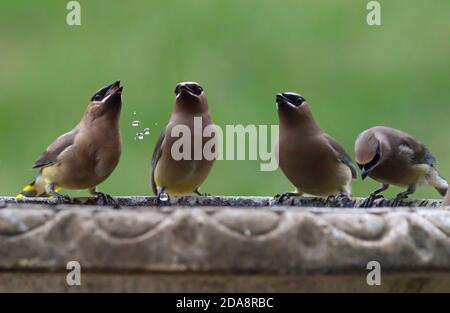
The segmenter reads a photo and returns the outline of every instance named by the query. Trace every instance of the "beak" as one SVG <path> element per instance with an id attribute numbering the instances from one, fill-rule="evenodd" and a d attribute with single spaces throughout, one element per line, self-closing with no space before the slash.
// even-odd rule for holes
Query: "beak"
<path id="1" fill-rule="evenodd" d="M 189 86 L 189 85 L 184 84 L 180 84 L 179 89 L 179 94 L 183 93 L 181 92 L 186 92 L 190 94 L 195 96 L 195 94 L 194 90 L 192 90 Z"/>
<path id="2" fill-rule="evenodd" d="M 114 103 L 121 102 L 121 95 L 123 88 L 124 87 L 120 86 L 120 81 L 117 81 L 110 85 L 102 101 L 104 103 Z"/>
<path id="3" fill-rule="evenodd" d="M 361 177 L 363 181 L 367 176 L 368 174 L 368 171 L 364 168 L 362 168 L 361 171 Z"/>
<path id="4" fill-rule="evenodd" d="M 120 86 L 120 81 L 115 81 L 114 83 L 110 85 L 108 90 L 106 94 L 106 96 L 111 95 L 109 94 L 121 93 L 123 87 Z"/>
<path id="5" fill-rule="evenodd" d="M 285 109 L 295 109 L 295 105 L 294 107 L 285 96 L 281 93 L 277 93 L 276 96 L 276 100 L 277 108 L 280 109 L 280 108 Z"/>
<path id="6" fill-rule="evenodd" d="M 106 101 L 113 96 L 118 95 L 120 96 L 124 87 L 120 86 L 120 81 L 115 81 L 114 83 L 110 85 L 107 91 L 103 100 L 104 103 Z"/>

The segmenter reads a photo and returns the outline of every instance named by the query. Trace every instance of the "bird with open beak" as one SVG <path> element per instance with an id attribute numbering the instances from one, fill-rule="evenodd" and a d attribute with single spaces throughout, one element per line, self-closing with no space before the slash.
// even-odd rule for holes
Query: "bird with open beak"
<path id="1" fill-rule="evenodd" d="M 318 196 L 338 196 L 351 197 L 351 180 L 356 177 L 356 169 L 350 157 L 341 146 L 330 136 L 322 131 L 314 119 L 309 106 L 305 98 L 298 94 L 290 92 L 276 94 L 276 101 L 279 119 L 279 139 L 277 145 L 279 166 L 285 175 L 297 189 L 295 193 L 285 193 L 276 197 L 279 202 L 292 195 L 308 194 Z"/>
<path id="2" fill-rule="evenodd" d="M 388 189 L 390 185 L 398 186 L 407 188 L 407 190 L 398 194 L 393 203 L 395 207 L 400 204 L 402 199 L 404 199 L 415 192 L 416 186 L 426 184 L 433 186 L 443 197 L 446 194 L 448 187 L 447 181 L 441 177 L 435 168 L 437 162 L 435 158 L 425 146 L 410 135 L 399 130 L 387 127 L 378 126 L 363 131 L 357 138 L 355 144 L 355 150 L 356 160 L 361 170 L 361 175 L 363 180 L 368 176 L 377 181 L 382 183 L 382 187 L 372 192 L 364 202 L 362 206 L 367 207 L 371 206 L 374 200 L 381 197 L 380 193 Z"/>
<path id="3" fill-rule="evenodd" d="M 159 137 L 156 143 L 153 154 L 151 165 L 151 184 L 153 192 L 161 199 L 161 194 L 179 196 L 188 195 L 194 193 L 201 195 L 199 188 L 207 177 L 211 169 L 215 159 L 204 158 L 203 149 L 208 141 L 217 139 L 215 135 L 210 138 L 204 136 L 204 129 L 213 124 L 211 117 L 208 110 L 208 103 L 206 95 L 203 89 L 198 83 L 192 82 L 183 82 L 176 85 L 175 92 L 176 99 L 173 111 L 169 121 L 165 129 Z M 187 127 L 190 132 L 190 139 L 185 148 L 191 151 L 188 158 L 179 159 L 173 155 L 172 147 L 180 139 L 177 135 L 172 135 L 173 129 L 179 127 Z M 194 125 L 195 120 L 201 121 L 201 132 L 196 132 Z M 200 148 L 202 153 L 200 158 L 195 157 L 195 150 Z M 195 142 L 199 142 L 201 145 L 196 147 Z"/>
<path id="4" fill-rule="evenodd" d="M 59 137 L 47 148 L 36 162 L 32 168 L 39 168 L 39 173 L 35 181 L 24 187 L 18 197 L 42 197 L 53 196 L 61 203 L 70 198 L 57 192 L 58 188 L 76 189 L 74 190 L 88 189 L 92 195 L 99 197 L 106 204 L 117 204 L 112 197 L 97 190 L 97 186 L 109 177 L 118 164 L 121 153 L 121 141 L 119 129 L 119 121 L 122 103 L 121 96 L 123 87 L 119 86 L 121 82 L 117 81 L 99 90 L 93 95 L 81 120 L 75 128 Z"/>

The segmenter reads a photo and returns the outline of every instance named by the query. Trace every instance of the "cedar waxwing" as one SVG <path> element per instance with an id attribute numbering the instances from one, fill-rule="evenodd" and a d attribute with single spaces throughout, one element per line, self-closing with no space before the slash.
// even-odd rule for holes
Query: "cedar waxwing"
<path id="1" fill-rule="evenodd" d="M 391 185 L 406 187 L 406 191 L 399 193 L 394 201 L 393 205 L 398 205 L 404 199 L 415 192 L 417 185 L 428 184 L 433 186 L 443 197 L 447 191 L 448 185 L 446 180 L 442 178 L 434 167 L 437 163 L 436 159 L 425 146 L 408 134 L 392 128 L 387 127 L 377 126 L 364 131 L 356 138 L 355 148 L 356 160 L 361 170 L 362 180 L 368 176 L 382 184 L 381 188 L 376 190 L 370 194 L 363 204 L 363 206 L 367 207 L 372 205 L 374 200 L 383 196 L 377 195 L 387 189 Z"/>
<path id="2" fill-rule="evenodd" d="M 45 151 L 35 163 L 33 168 L 39 168 L 40 172 L 35 181 L 24 187 L 18 197 L 40 197 L 55 196 L 60 204 L 70 197 L 58 193 L 58 188 L 77 189 L 89 189 L 90 193 L 100 198 L 106 203 L 116 204 L 112 197 L 96 190 L 97 186 L 101 183 L 112 173 L 119 161 L 121 153 L 121 140 L 119 130 L 119 120 L 122 102 L 121 98 L 122 88 L 118 80 L 112 84 L 97 91 L 92 97 L 80 122 L 74 129 L 56 139 Z"/>
<path id="3" fill-rule="evenodd" d="M 311 113 L 309 105 L 303 97 L 295 93 L 285 92 L 276 95 L 276 100 L 280 126 L 279 130 L 278 153 L 279 167 L 297 189 L 297 193 L 286 193 L 280 196 L 278 202 L 282 201 L 284 197 L 292 195 L 301 195 L 305 193 L 317 196 L 332 196 L 337 195 L 351 197 L 351 184 L 352 178 L 356 178 L 357 172 L 352 160 L 342 147 L 331 137 L 322 131 L 316 123 Z"/>
<path id="4" fill-rule="evenodd" d="M 187 195 L 194 193 L 201 195 L 198 189 L 208 175 L 214 162 L 215 158 L 205 158 L 203 151 L 206 142 L 210 140 L 216 140 L 216 136 L 212 136 L 210 139 L 203 135 L 204 127 L 212 127 L 212 120 L 208 110 L 208 102 L 202 87 L 198 84 L 194 82 L 186 82 L 177 84 L 175 91 L 176 98 L 173 111 L 167 126 L 158 139 L 153 153 L 151 165 L 151 183 L 153 192 L 162 200 L 161 194 L 178 196 Z M 180 138 L 177 129 L 181 130 L 183 127 L 188 129 L 190 133 L 187 144 L 183 149 L 188 149 L 189 153 L 189 157 L 181 159 L 173 155 L 173 147 Z M 196 151 L 194 150 L 202 148 L 200 158 L 195 157 Z M 200 124 L 200 133 L 194 128 L 194 121 Z M 195 144 L 197 141 L 199 145 Z"/>

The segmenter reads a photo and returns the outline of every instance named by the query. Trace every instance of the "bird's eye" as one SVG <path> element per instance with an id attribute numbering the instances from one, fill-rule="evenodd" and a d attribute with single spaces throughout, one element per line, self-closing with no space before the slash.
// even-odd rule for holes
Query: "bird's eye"
<path id="1" fill-rule="evenodd" d="M 298 97 L 296 101 L 297 105 L 301 106 L 300 105 L 306 100 L 304 98 L 300 97 L 299 98 Z"/>
<path id="2" fill-rule="evenodd" d="M 93 97 L 93 101 L 101 101 L 102 99 L 101 95 L 97 94 Z"/>
<path id="3" fill-rule="evenodd" d="M 202 88 L 203 87 L 197 86 L 196 91 L 195 91 L 197 95 L 200 95 L 201 94 L 203 90 Z"/>

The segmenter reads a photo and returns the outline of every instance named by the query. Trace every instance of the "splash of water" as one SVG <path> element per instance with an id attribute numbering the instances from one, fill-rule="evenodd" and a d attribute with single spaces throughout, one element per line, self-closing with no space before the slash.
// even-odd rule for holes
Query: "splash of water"
<path id="1" fill-rule="evenodd" d="M 161 202 L 165 202 L 169 200 L 169 197 L 167 193 L 163 192 L 159 194 L 159 199 Z"/>
<path id="2" fill-rule="evenodd" d="M 144 138 L 144 134 L 141 132 L 137 132 L 139 133 L 136 133 L 135 139 L 143 140 Z"/>

